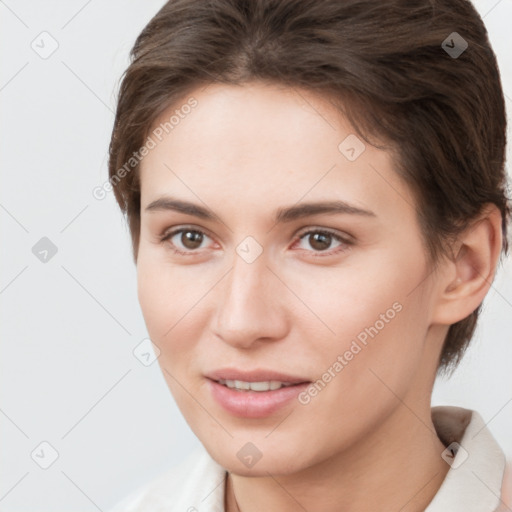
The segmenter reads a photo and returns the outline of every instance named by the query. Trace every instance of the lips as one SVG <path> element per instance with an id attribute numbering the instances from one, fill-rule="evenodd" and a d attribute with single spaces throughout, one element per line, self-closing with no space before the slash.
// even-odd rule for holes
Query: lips
<path id="1" fill-rule="evenodd" d="M 264 418 L 277 412 L 286 406 L 299 403 L 294 398 L 312 382 L 302 377 L 281 372 L 261 369 L 248 371 L 243 371 L 230 368 L 226 368 L 210 372 L 206 375 L 210 396 L 229 414 L 242 418 Z M 261 382 L 277 381 L 287 385 L 276 389 L 265 391 L 242 391 L 230 388 L 225 385 L 225 381 Z"/>
<path id="2" fill-rule="evenodd" d="M 302 377 L 271 370 L 257 369 L 249 371 L 244 371 L 231 368 L 226 368 L 213 371 L 205 374 L 205 377 L 218 382 L 220 380 L 235 380 L 249 382 L 278 381 L 287 384 L 299 384 L 308 382 L 312 382 L 309 379 Z"/>

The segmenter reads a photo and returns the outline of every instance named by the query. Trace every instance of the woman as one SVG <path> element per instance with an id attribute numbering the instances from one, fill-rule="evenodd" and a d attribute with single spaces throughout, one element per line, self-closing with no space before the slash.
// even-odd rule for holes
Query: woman
<path id="1" fill-rule="evenodd" d="M 137 38 L 121 87 L 110 149 L 110 183 L 130 226 L 142 312 L 164 376 L 182 414 L 203 445 L 185 463 L 129 496 L 115 511 L 175 510 L 245 512 L 264 511 L 490 511 L 499 508 L 505 457 L 478 412 L 456 407 L 431 407 L 430 399 L 435 376 L 455 369 L 472 337 L 482 302 L 491 285 L 501 254 L 507 251 L 507 228 L 510 214 L 504 168 L 506 119 L 499 73 L 483 22 L 471 4 L 465 1 L 215 0 L 180 0 L 167 2 Z"/>

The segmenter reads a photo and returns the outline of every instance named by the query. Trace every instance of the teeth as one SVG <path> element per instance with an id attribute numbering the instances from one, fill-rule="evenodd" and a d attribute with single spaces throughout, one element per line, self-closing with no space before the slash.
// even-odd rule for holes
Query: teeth
<path id="1" fill-rule="evenodd" d="M 219 383 L 224 385 L 231 389 L 235 389 L 239 391 L 248 391 L 248 390 L 261 392 L 262 391 L 276 390 L 282 387 L 286 387 L 294 385 L 289 383 L 285 383 L 278 381 L 249 382 L 236 380 L 229 380 L 219 379 Z"/>
<path id="2" fill-rule="evenodd" d="M 232 382 L 232 386 L 230 387 L 233 387 L 237 389 L 249 390 L 250 388 L 250 384 L 247 382 L 245 382 L 236 380 L 234 381 L 230 381 Z"/>

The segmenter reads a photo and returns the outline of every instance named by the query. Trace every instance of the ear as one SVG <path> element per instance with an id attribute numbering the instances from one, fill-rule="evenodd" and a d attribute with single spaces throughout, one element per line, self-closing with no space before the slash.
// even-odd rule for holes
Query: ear
<path id="1" fill-rule="evenodd" d="M 502 247 L 502 216 L 495 204 L 487 204 L 478 218 L 462 233 L 458 236 L 454 248 L 453 259 L 448 260 L 445 265 L 446 269 L 440 282 L 439 295 L 434 308 L 432 322 L 449 325 L 457 322 L 469 316 L 483 301 L 493 281 Z"/>

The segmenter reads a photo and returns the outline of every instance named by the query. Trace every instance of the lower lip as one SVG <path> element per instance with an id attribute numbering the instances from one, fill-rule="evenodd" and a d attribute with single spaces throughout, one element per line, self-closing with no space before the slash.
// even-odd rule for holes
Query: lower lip
<path id="1" fill-rule="evenodd" d="M 311 383 L 304 383 L 280 388 L 276 390 L 259 392 L 255 391 L 239 391 L 227 387 L 211 379 L 207 379 L 213 398 L 227 411 L 236 416 L 248 418 L 260 418 L 268 416 L 275 412 L 295 398 L 302 391 Z"/>

